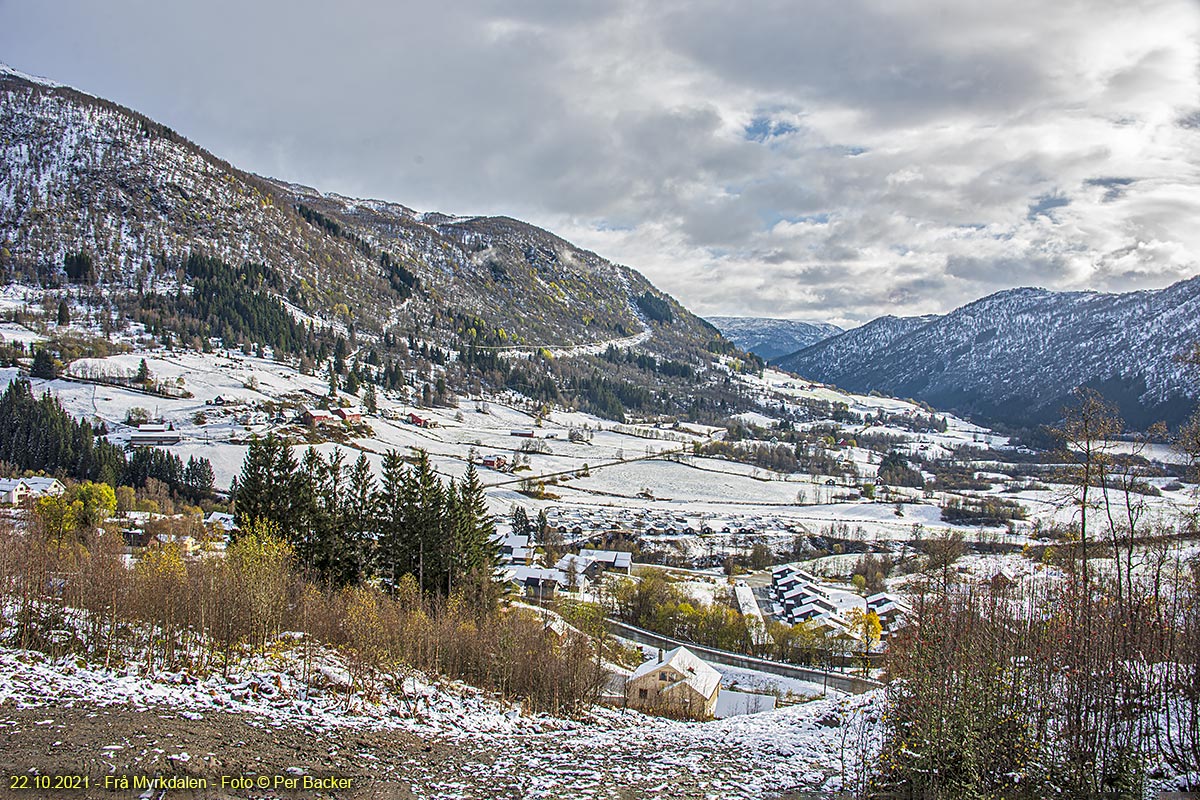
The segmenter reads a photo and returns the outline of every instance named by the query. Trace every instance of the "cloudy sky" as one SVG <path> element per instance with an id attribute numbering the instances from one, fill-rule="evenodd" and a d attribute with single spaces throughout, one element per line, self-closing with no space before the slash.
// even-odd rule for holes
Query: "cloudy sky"
<path id="1" fill-rule="evenodd" d="M 184 4 L 144 0 L 0 2 L 0 61 L 135 107 L 246 169 L 346 194 L 394 200 L 422 210 L 517 216 L 639 270 L 700 314 L 760 315 L 855 323 L 880 315 L 940 312 L 999 289 L 1022 285 L 1109 290 L 1158 287 L 1200 272 L 1200 6 L 1192 0 L 1005 1 L 783 0 L 460 0 L 454 3 L 209 0 Z"/>

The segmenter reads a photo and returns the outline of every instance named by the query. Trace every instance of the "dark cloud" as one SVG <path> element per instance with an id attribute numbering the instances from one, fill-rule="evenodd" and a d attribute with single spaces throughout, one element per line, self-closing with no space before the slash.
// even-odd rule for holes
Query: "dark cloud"
<path id="1" fill-rule="evenodd" d="M 145 0 L 0 2 L 0 53 L 12 66 L 64 81 L 146 112 L 240 166 L 345 194 L 391 199 L 419 209 L 518 215 L 638 269 L 699 312 L 814 317 L 849 324 L 883 313 L 937 313 L 986 292 L 1017 284 L 1114 289 L 1160 285 L 1193 271 L 1200 238 L 1192 222 L 1199 210 L 1200 9 L 1188 0 L 1064 0 L 1058 3 L 889 3 L 882 0 L 748 1 L 468 0 L 456 4 L 319 3 L 314 0 L 186 3 Z"/>

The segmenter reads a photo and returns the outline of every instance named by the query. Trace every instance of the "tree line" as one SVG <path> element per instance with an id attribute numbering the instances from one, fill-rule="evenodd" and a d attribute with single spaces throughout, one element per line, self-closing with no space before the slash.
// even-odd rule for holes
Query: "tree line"
<path id="1" fill-rule="evenodd" d="M 261 520 L 277 525 L 288 544 L 294 548 L 299 566 L 316 579 L 338 585 L 354 585 L 371 578 L 380 578 L 386 587 L 397 587 L 406 575 L 411 575 L 419 591 L 445 597 L 460 591 L 473 605 L 493 607 L 499 598 L 494 576 L 500 557 L 493 524 L 473 462 L 460 480 L 444 481 L 436 475 L 425 451 L 420 451 L 411 465 L 396 450 L 385 453 L 378 482 L 364 453 L 350 466 L 339 449 L 325 458 L 312 448 L 298 461 L 287 441 L 272 435 L 254 439 L 232 489 L 235 513 L 241 527 L 248 528 Z"/>
<path id="2" fill-rule="evenodd" d="M 77 420 L 65 411 L 58 400 L 46 392 L 41 398 L 34 398 L 29 381 L 14 379 L 0 396 L 0 459 L 16 471 L 33 471 L 116 486 L 125 485 L 142 487 L 151 479 L 159 480 L 175 491 L 194 501 L 211 496 L 213 489 L 213 470 L 207 459 L 191 457 L 186 464 L 176 455 L 154 448 L 137 448 L 127 457 L 123 449 L 107 441 L 107 430 L 102 423 L 95 426 L 85 420 Z"/>
<path id="3" fill-rule="evenodd" d="M 1076 512 L 1074 522 L 1042 556 L 1046 570 L 1024 581 L 994 580 L 981 585 L 962 583 L 955 569 L 933 571 L 915 593 L 911 623 L 890 642 L 887 667 L 890 674 L 881 759 L 857 789 L 860 796 L 929 798 L 994 797 L 1032 800 L 1049 796 L 1080 798 L 1141 798 L 1153 776 L 1182 775 L 1191 791 L 1200 772 L 1200 562 L 1187 543 L 1197 535 L 1194 515 L 1172 523 L 1152 514 L 1139 488 L 1140 465 L 1119 453 L 1129 435 L 1114 406 L 1092 390 L 1083 390 L 1054 434 L 1061 443 L 1059 477 L 1074 489 L 1067 499 Z M 1186 433 L 1179 441 L 1195 462 L 1200 455 L 1200 439 Z M 1135 452 L 1150 441 L 1143 435 L 1132 442 Z"/>

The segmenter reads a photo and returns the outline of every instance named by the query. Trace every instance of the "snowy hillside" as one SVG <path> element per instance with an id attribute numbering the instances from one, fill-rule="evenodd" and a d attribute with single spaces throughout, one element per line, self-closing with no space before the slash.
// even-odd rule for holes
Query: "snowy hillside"
<path id="1" fill-rule="evenodd" d="M 842 333 L 844 329 L 828 323 L 817 323 L 786 319 L 743 317 L 709 317 L 710 321 L 728 338 L 740 347 L 767 360 L 790 354 Z"/>
<path id="2" fill-rule="evenodd" d="M 7 735 L 40 740 L 48 753 L 98 777 L 120 766 L 119 772 L 165 771 L 214 781 L 217 775 L 267 768 L 291 776 L 338 774 L 365 786 L 377 781 L 406 786 L 417 798 L 459 798 L 488 796 L 555 797 L 609 797 L 614 788 L 628 796 L 651 797 L 670 785 L 672 798 L 769 798 L 789 790 L 837 790 L 845 767 L 851 773 L 856 752 L 841 752 L 845 728 L 872 732 L 878 720 L 879 695 L 831 699 L 709 723 L 679 722 L 616 709 L 598 708 L 579 721 L 526 714 L 468 687 L 411 675 L 397 681 L 396 689 L 368 701 L 356 694 L 347 695 L 348 675 L 338 655 L 322 651 L 309 667 L 285 641 L 276 657 L 241 663 L 228 679 L 165 672 L 150 677 L 132 669 L 110 670 L 70 658 L 57 662 L 27 651 L 0 650 L 0 721 Z M 121 734 L 140 727 L 143 716 L 154 720 L 154 737 Z M 93 731 L 82 712 L 105 721 L 107 730 Z M 254 746 L 222 747 L 214 743 L 228 737 Z"/>
<path id="3" fill-rule="evenodd" d="M 1193 278 L 1162 289 L 1116 294 L 1018 289 L 993 294 L 940 317 L 902 320 L 886 317 L 780 360 L 781 367 L 856 391 L 876 390 L 890 395 L 918 398 L 938 407 L 1021 424 L 1052 421 L 1077 385 L 1095 386 L 1119 405 L 1130 422 L 1141 427 L 1161 418 L 1177 424 L 1189 413 L 1200 386 L 1178 358 L 1200 340 L 1200 278 Z"/>
<path id="4" fill-rule="evenodd" d="M 4 68 L 0 73 L 0 264 L 7 280 L 54 287 L 64 282 L 105 285 L 113 303 L 126 293 L 175 291 L 182 276 L 178 260 L 197 250 L 236 265 L 246 260 L 267 265 L 282 276 L 278 286 L 269 287 L 303 319 L 326 325 L 354 323 L 358 332 L 378 335 L 397 323 L 432 339 L 451 340 L 477 319 L 503 333 L 496 346 L 536 349 L 603 344 L 658 329 L 646 346 L 663 352 L 696 351 L 719 334 L 653 287 L 639 272 L 612 263 L 536 227 L 508 219 L 421 214 L 398 203 L 355 199 L 246 173 L 149 118 L 107 100 Z M 63 273 L 66 258 L 85 254 L 95 266 L 84 278 Z M 661 302 L 663 310 L 649 319 L 638 304 Z"/>

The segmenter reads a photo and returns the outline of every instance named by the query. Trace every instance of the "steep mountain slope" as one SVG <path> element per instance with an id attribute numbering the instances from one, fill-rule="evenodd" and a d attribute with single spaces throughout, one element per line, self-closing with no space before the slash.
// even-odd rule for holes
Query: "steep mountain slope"
<path id="1" fill-rule="evenodd" d="M 843 332 L 843 328 L 827 323 L 815 323 L 786 319 L 746 317 L 709 317 L 710 321 L 728 338 L 740 347 L 768 360 L 793 353 Z"/>
<path id="2" fill-rule="evenodd" d="M 95 260 L 101 282 L 133 288 L 147 284 L 153 271 L 189 252 L 200 251 L 232 263 L 259 261 L 281 272 L 298 305 L 321 318 L 352 308 L 356 326 L 379 330 L 395 320 L 406 295 L 382 259 L 411 273 L 426 291 L 413 293 L 414 305 L 430 304 L 445 311 L 448 306 L 505 329 L 513 344 L 567 346 L 631 336 L 647 327 L 636 301 L 644 293 L 662 297 L 638 272 L 609 262 L 536 227 L 505 218 L 457 218 L 439 214 L 420 214 L 399 204 L 348 198 L 247 174 L 140 114 L 81 92 L 0 67 L 0 265 L 11 278 L 50 282 L 61 275 L 66 256 L 85 251 Z M 673 310 L 673 321 L 686 338 L 712 339 L 713 329 L 668 298 L 663 298 Z"/>
<path id="3" fill-rule="evenodd" d="M 1014 423 L 1054 420 L 1076 386 L 1093 385 L 1118 404 L 1129 422 L 1141 426 L 1162 418 L 1174 424 L 1186 416 L 1200 393 L 1196 378 L 1176 359 L 1200 339 L 1200 280 L 1199 276 L 1159 290 L 1114 294 L 1087 292 L 1061 293 L 1027 287 L 993 294 L 940 317 L 907 320 L 885 317 L 779 360 L 781 366 L 810 377 L 860 391 L 872 390 L 921 399 L 938 407 Z"/>
<path id="4" fill-rule="evenodd" d="M 939 318 L 935 315 L 920 317 L 899 317 L 887 315 L 850 330 L 774 360 L 779 366 L 796 371 L 806 371 L 807 375 L 845 376 L 850 368 L 876 353 L 884 351 L 891 343 L 926 324 Z M 799 360 L 805 353 L 819 354 L 818 367 L 808 360 Z M 831 376 L 822 379 L 835 382 Z"/>
<path id="5" fill-rule="evenodd" d="M 445 355 L 429 356 L 428 344 L 450 351 L 473 347 L 473 353 L 596 356 L 610 344 L 689 364 L 697 375 L 705 373 L 713 353 L 735 349 L 714 328 L 653 287 L 638 271 L 608 261 L 535 226 L 504 217 L 460 217 L 415 211 L 398 203 L 354 199 L 244 172 L 147 117 L 108 101 L 0 66 L 0 279 L 72 294 L 78 301 L 102 307 L 103 318 L 141 321 L 158 334 L 174 332 L 185 342 L 198 343 L 211 336 L 235 337 L 232 343 L 253 346 L 254 319 L 230 325 L 193 317 L 182 324 L 176 314 L 201 279 L 228 289 L 241 281 L 256 304 L 255 318 L 278 320 L 280 302 L 300 327 L 279 335 L 319 364 L 326 357 L 313 338 L 348 338 L 350 355 L 366 345 L 401 374 L 415 370 L 432 382 L 428 363 L 447 364 Z M 501 382 L 508 372 L 491 357 L 474 358 L 449 370 L 448 380 L 470 380 L 469 372 Z M 188 255 L 203 254 L 231 266 L 189 263 Z M 661 375 L 647 379 L 651 389 L 679 388 Z M 422 348 L 423 364 L 407 359 L 412 347 Z M 554 364 L 544 363 L 523 370 L 562 371 Z M 244 263 L 264 264 L 266 269 L 242 269 Z"/>

